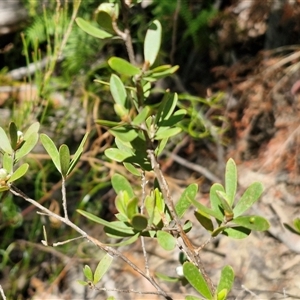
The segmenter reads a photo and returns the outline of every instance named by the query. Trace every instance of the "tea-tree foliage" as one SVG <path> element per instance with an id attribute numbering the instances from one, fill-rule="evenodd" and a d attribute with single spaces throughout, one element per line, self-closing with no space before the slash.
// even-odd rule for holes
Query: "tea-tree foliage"
<path id="1" fill-rule="evenodd" d="M 205 245 L 198 246 L 201 242 L 189 238 L 189 232 L 198 222 L 211 235 L 211 239 L 221 234 L 236 239 L 246 238 L 252 231 L 263 231 L 269 228 L 268 221 L 259 216 L 245 214 L 259 198 L 264 190 L 260 182 L 255 182 L 248 187 L 241 197 L 237 197 L 237 169 L 234 161 L 229 159 L 226 165 L 224 185 L 217 183 L 213 184 L 210 190 L 210 204 L 208 208 L 197 200 L 198 188 L 197 183 L 187 186 L 177 201 L 173 200 L 168 184 L 160 168 L 158 157 L 164 150 L 170 139 L 182 131 L 181 123 L 184 119 L 187 111 L 182 105 L 178 105 L 178 95 L 167 90 L 159 103 L 153 104 L 149 100 L 153 84 L 159 79 L 172 75 L 179 66 L 163 65 L 155 65 L 161 42 L 162 26 L 158 20 L 154 20 L 150 25 L 145 35 L 143 53 L 144 62 L 140 65 L 136 64 L 129 30 L 120 31 L 118 24 L 119 8 L 116 3 L 104 3 L 99 8 L 104 20 L 98 28 L 79 17 L 76 21 L 78 26 L 87 33 L 99 39 L 123 39 L 129 53 L 129 61 L 119 57 L 112 57 L 107 61 L 112 72 L 109 81 L 95 80 L 95 84 L 100 84 L 109 86 L 117 121 L 105 119 L 95 121 L 106 128 L 115 138 L 114 146 L 105 151 L 106 158 L 123 164 L 126 169 L 135 176 L 142 186 L 142 193 L 138 192 L 125 176 L 115 173 L 111 179 L 112 186 L 116 193 L 115 204 L 117 212 L 115 221 L 108 221 L 84 210 L 77 210 L 81 215 L 103 227 L 107 237 L 118 239 L 119 243 L 107 244 L 94 238 L 70 221 L 68 215 L 67 198 L 64 184 L 82 154 L 87 136 L 84 137 L 73 157 L 67 145 L 61 145 L 58 149 L 53 140 L 45 134 L 40 135 L 41 142 L 62 178 L 62 202 L 64 210 L 64 216 L 57 215 L 28 197 L 14 186 L 14 182 L 25 174 L 29 166 L 25 163 L 20 165 L 21 159 L 31 151 L 38 140 L 38 123 L 33 124 L 24 135 L 18 131 L 15 124 L 11 123 L 7 132 L 0 127 L 1 152 L 0 191 L 10 190 L 14 195 L 21 197 L 38 207 L 44 214 L 56 218 L 71 227 L 106 253 L 94 271 L 87 264 L 83 271 L 86 279 L 79 283 L 98 289 L 97 285 L 109 268 L 114 259 L 122 259 L 156 288 L 157 294 L 167 299 L 173 299 L 148 272 L 140 269 L 115 247 L 132 244 L 141 238 L 145 244 L 148 238 L 156 239 L 160 247 L 168 251 L 178 247 L 185 257 L 179 260 L 182 265 L 182 271 L 176 280 L 181 281 L 183 276 L 199 295 L 183 295 L 187 300 L 198 299 L 225 299 L 232 288 L 234 277 L 233 269 L 229 266 L 224 266 L 221 272 L 219 281 L 216 286 L 205 271 L 205 262 L 201 260 L 201 250 Z M 146 190 L 146 175 L 149 171 L 155 174 L 155 181 L 148 194 Z M 187 219 L 186 214 L 192 207 L 194 211 L 194 220 Z M 146 249 L 144 248 L 145 265 L 148 266 Z M 167 275 L 157 274 L 157 277 L 168 279 Z M 46 234 L 43 245 L 48 245 Z"/>

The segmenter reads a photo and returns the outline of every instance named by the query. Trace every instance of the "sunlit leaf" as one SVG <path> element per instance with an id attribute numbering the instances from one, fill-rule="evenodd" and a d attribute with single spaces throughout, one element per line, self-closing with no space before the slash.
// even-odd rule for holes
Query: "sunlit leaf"
<path id="1" fill-rule="evenodd" d="M 122 162 L 126 159 L 132 156 L 132 154 L 131 153 L 127 153 L 116 148 L 108 148 L 110 149 L 106 149 L 105 152 L 104 152 L 107 157 L 118 162 Z"/>
<path id="2" fill-rule="evenodd" d="M 42 144 L 49 155 L 58 171 L 61 172 L 60 162 L 59 153 L 54 143 L 51 139 L 50 137 L 49 137 L 45 134 L 41 134 L 40 137 Z"/>
<path id="3" fill-rule="evenodd" d="M 88 265 L 85 265 L 84 270 L 83 268 L 83 272 L 85 276 L 87 279 L 87 280 L 92 281 L 93 281 L 93 273 L 91 269 Z"/>
<path id="4" fill-rule="evenodd" d="M 70 174 L 78 162 L 81 156 L 84 149 L 84 146 L 86 142 L 88 135 L 88 131 L 84 136 L 82 140 L 73 157 L 70 163 L 70 165 L 67 174 L 68 175 Z"/>
<path id="5" fill-rule="evenodd" d="M 29 126 L 29 127 L 24 134 L 24 140 L 28 139 L 33 133 L 38 133 L 40 127 L 40 123 L 38 122 L 34 122 L 33 124 Z"/>
<path id="6" fill-rule="evenodd" d="M 237 170 L 236 165 L 233 159 L 230 158 L 227 162 L 226 166 L 225 177 L 225 188 L 226 194 L 228 197 L 228 199 L 227 199 L 230 206 L 232 207 L 232 206 L 234 202 L 237 186 Z"/>
<path id="7" fill-rule="evenodd" d="M 117 221 L 111 222 L 109 222 L 90 213 L 82 210 L 77 209 L 77 212 L 84 216 L 90 220 L 102 225 L 106 226 L 106 227 L 111 229 L 115 231 L 116 233 L 120 233 L 121 235 L 117 237 L 127 236 L 130 236 L 135 234 L 135 232 L 131 229 L 133 228 L 128 226 L 122 222 Z"/>
<path id="8" fill-rule="evenodd" d="M 163 127 L 159 127 L 155 135 L 155 139 L 160 140 L 169 138 L 178 134 L 182 131 L 182 129 L 178 127 L 172 128 Z"/>
<path id="9" fill-rule="evenodd" d="M 207 283 L 203 276 L 199 270 L 193 263 L 189 262 L 185 262 L 183 265 L 183 272 L 185 277 L 188 281 L 196 290 L 198 292 L 202 295 L 207 299 L 212 300 L 213 298 L 212 292 L 211 292 Z"/>
<path id="10" fill-rule="evenodd" d="M 110 90 L 114 100 L 116 104 L 118 104 L 125 109 L 126 105 L 126 100 L 127 96 L 125 88 L 123 83 L 119 77 L 117 75 L 113 74 L 112 74 L 110 78 Z"/>
<path id="11" fill-rule="evenodd" d="M 149 106 L 145 106 L 138 114 L 133 120 L 132 123 L 132 125 L 138 126 L 139 125 L 146 120 L 146 119 L 149 115 L 150 111 L 150 107 Z"/>
<path id="12" fill-rule="evenodd" d="M 164 249 L 168 251 L 169 251 L 173 250 L 176 246 L 176 239 L 169 233 L 165 231 L 157 231 L 157 240 L 160 246 Z"/>
<path id="13" fill-rule="evenodd" d="M 142 177 L 140 176 L 142 175 L 141 171 L 138 170 L 133 164 L 124 162 L 124 164 L 123 162 L 125 168 L 131 173 L 136 176 Z"/>
<path id="14" fill-rule="evenodd" d="M 248 237 L 251 232 L 251 230 L 247 228 L 241 226 L 239 227 L 234 227 L 225 229 L 222 233 L 223 234 L 229 237 L 236 239 L 243 239 L 247 237 Z"/>
<path id="15" fill-rule="evenodd" d="M 96 284 L 101 280 L 103 276 L 108 270 L 113 260 L 113 256 L 109 255 L 111 254 L 106 253 L 104 257 L 102 258 L 98 264 L 94 273 L 94 276 L 93 283 Z"/>
<path id="16" fill-rule="evenodd" d="M 139 236 L 140 236 L 140 232 L 137 233 L 131 237 L 127 239 L 123 239 L 121 242 L 115 243 L 105 244 L 105 245 L 113 247 L 119 247 L 129 245 L 133 243 L 138 240 Z M 119 236 L 118 236 L 119 238 L 121 237 Z"/>
<path id="17" fill-rule="evenodd" d="M 9 182 L 13 182 L 25 175 L 29 167 L 29 164 L 25 163 L 26 164 L 22 164 L 11 176 L 8 181 Z"/>
<path id="18" fill-rule="evenodd" d="M 18 149 L 15 156 L 16 162 L 20 160 L 21 158 L 25 156 L 29 153 L 30 153 L 33 148 L 34 148 L 38 141 L 38 134 L 37 132 L 33 132 L 30 136 L 28 136 L 23 144 L 20 149 Z"/>
<path id="19" fill-rule="evenodd" d="M 60 163 L 61 169 L 61 173 L 63 177 L 67 177 L 65 176 L 67 175 L 70 163 L 70 153 L 69 149 L 67 145 L 64 144 L 60 146 L 59 151 Z"/>
<path id="20" fill-rule="evenodd" d="M 195 199 L 196 196 L 198 192 L 198 185 L 196 184 L 190 184 L 183 192 L 180 198 L 176 204 L 175 206 L 175 210 L 179 218 L 179 219 L 183 217 L 184 213 L 185 213 L 192 203 L 193 202 L 189 199 Z"/>
<path id="21" fill-rule="evenodd" d="M 240 199 L 236 205 L 233 210 L 235 218 L 241 215 L 251 207 L 259 198 L 263 192 L 263 185 L 259 182 L 254 182 L 249 186 Z"/>
<path id="22" fill-rule="evenodd" d="M 131 198 L 127 205 L 127 215 L 130 220 L 132 219 L 134 215 L 138 213 L 138 199 L 137 197 L 133 197 L 132 200 Z"/>
<path id="23" fill-rule="evenodd" d="M 217 293 L 221 293 L 222 290 L 227 290 L 227 294 L 230 291 L 233 285 L 234 279 L 234 272 L 232 268 L 232 267 L 227 265 L 227 266 L 224 267 L 221 272 L 221 276 L 217 287 Z M 220 296 L 221 298 L 221 295 Z"/>
<path id="24" fill-rule="evenodd" d="M 161 36 L 162 28 L 160 22 L 156 19 L 150 26 L 146 34 L 144 44 L 144 58 L 145 62 L 148 62 L 150 66 L 154 63 L 158 54 L 160 48 L 161 42 Z"/>
<path id="25" fill-rule="evenodd" d="M 174 283 L 179 281 L 181 279 L 178 277 L 173 277 L 163 274 L 159 272 L 155 272 L 156 277 L 167 282 L 172 282 Z"/>
<path id="26" fill-rule="evenodd" d="M 232 221 L 232 223 L 245 227 L 251 230 L 260 231 L 265 231 L 269 229 L 270 225 L 268 221 L 264 218 L 259 216 L 239 216 L 241 217 L 234 218 Z"/>
<path id="27" fill-rule="evenodd" d="M 77 284 L 78 283 L 83 286 L 87 286 L 88 284 L 88 282 L 81 280 L 77 280 Z"/>
<path id="28" fill-rule="evenodd" d="M 217 216 L 217 219 L 221 221 L 222 221 L 223 217 L 223 213 L 222 204 L 220 199 L 218 195 L 217 196 L 217 191 L 220 191 L 225 193 L 224 187 L 220 184 L 218 183 L 216 183 L 212 185 L 210 189 L 210 201 L 212 210 L 214 211 Z"/>
<path id="29" fill-rule="evenodd" d="M 82 30 L 90 35 L 100 39 L 104 39 L 112 37 L 113 35 L 107 32 L 96 27 L 90 23 L 78 17 L 75 20 L 77 24 Z"/>
<path id="30" fill-rule="evenodd" d="M 138 75 L 141 71 L 140 69 L 128 62 L 128 61 L 118 57 L 113 57 L 108 60 L 108 62 L 109 66 L 115 71 L 119 73 L 120 74 L 128 76 L 133 76 Z"/>
<path id="31" fill-rule="evenodd" d="M 122 175 L 116 173 L 116 174 L 113 175 L 111 180 L 112 184 L 113 187 L 116 193 L 117 194 L 122 191 L 126 191 L 130 199 L 135 198 L 135 195 L 131 185 L 127 179 Z"/>
<path id="32" fill-rule="evenodd" d="M 13 152 L 13 150 L 7 135 L 6 134 L 2 127 L 0 127 L 0 138 L 1 144 L 0 142 L 0 147 L 3 151 L 9 153 L 7 154 L 12 154 Z"/>
<path id="33" fill-rule="evenodd" d="M 11 155 L 9 155 L 6 151 L 3 156 L 3 165 L 2 167 L 9 173 L 7 174 L 11 174 L 13 170 L 13 159 Z"/>

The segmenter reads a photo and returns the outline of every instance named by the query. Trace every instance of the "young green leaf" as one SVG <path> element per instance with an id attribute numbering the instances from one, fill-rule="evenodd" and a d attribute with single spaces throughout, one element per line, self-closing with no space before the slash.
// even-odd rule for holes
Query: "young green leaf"
<path id="1" fill-rule="evenodd" d="M 68 175 L 70 174 L 76 165 L 80 158 L 84 148 L 84 146 L 88 136 L 88 133 L 86 133 L 83 138 L 73 157 L 70 163 L 70 165 L 67 174 Z"/>
<path id="2" fill-rule="evenodd" d="M 128 220 L 127 211 L 126 207 L 129 200 L 128 193 L 125 191 L 120 191 L 116 197 L 115 200 L 115 204 L 117 211 L 121 214 L 126 217 L 127 221 Z"/>
<path id="3" fill-rule="evenodd" d="M 75 20 L 77 24 L 82 30 L 90 35 L 100 39 L 104 39 L 112 37 L 113 35 L 107 32 L 96 27 L 90 23 L 78 17 Z"/>
<path id="4" fill-rule="evenodd" d="M 106 244 L 105 245 L 113 247 L 119 247 L 129 245 L 133 243 L 138 240 L 139 236 L 140 236 L 140 232 L 137 233 L 129 238 L 128 239 L 124 239 L 120 242 L 116 243 Z M 116 238 L 120 238 L 120 236 L 112 236 L 110 235 L 112 237 Z M 107 230 L 106 233 L 108 233 Z M 109 237 L 109 234 L 107 234 L 108 235 Z"/>
<path id="5" fill-rule="evenodd" d="M 61 168 L 61 173 L 64 178 L 67 176 L 70 163 L 70 153 L 69 149 L 67 145 L 64 144 L 60 146 L 59 151 L 60 164 Z"/>
<path id="6" fill-rule="evenodd" d="M 217 288 L 217 293 L 221 293 L 222 290 L 227 290 L 227 294 L 230 291 L 233 285 L 234 279 L 234 272 L 232 268 L 233 267 L 226 265 L 222 270 L 221 275 Z"/>
<path id="7" fill-rule="evenodd" d="M 109 222 L 94 215 L 88 212 L 78 209 L 77 208 L 77 212 L 84 216 L 90 220 L 99 224 L 106 226 L 105 231 L 107 227 L 108 228 L 112 229 L 113 231 L 114 232 L 119 234 L 118 237 L 131 236 L 135 234 L 135 233 L 132 228 L 133 227 L 128 227 L 127 225 L 122 222 L 117 221 Z"/>
<path id="8" fill-rule="evenodd" d="M 49 137 L 45 134 L 41 134 L 40 137 L 42 144 L 49 155 L 58 171 L 61 173 L 61 171 L 59 153 L 54 143 L 51 139 L 50 137 Z"/>
<path id="9" fill-rule="evenodd" d="M 13 182 L 25 175 L 29 167 L 29 164 L 25 163 L 26 164 L 22 164 L 11 176 L 7 182 L 9 182 L 7 183 Z"/>
<path id="10" fill-rule="evenodd" d="M 113 256 L 109 255 L 111 254 L 106 253 L 104 257 L 102 258 L 98 264 L 94 273 L 94 278 L 93 283 L 96 284 L 101 280 L 103 276 L 108 270 L 113 260 Z"/>
<path id="11" fill-rule="evenodd" d="M 21 147 L 21 148 L 16 151 L 15 160 L 16 162 L 20 160 L 20 159 L 28 154 L 34 148 L 38 141 L 38 134 L 37 132 L 33 132 L 30 136 L 27 137 L 25 141 Z"/>
<path id="12" fill-rule="evenodd" d="M 11 155 L 9 155 L 6 151 L 3 156 L 3 168 L 9 173 L 7 174 L 11 174 L 13 170 L 13 159 Z"/>
<path id="13" fill-rule="evenodd" d="M 86 264 L 83 270 L 83 272 L 85 276 L 85 277 L 88 279 L 86 280 L 93 281 L 93 274 L 91 268 L 87 265 Z"/>
<path id="14" fill-rule="evenodd" d="M 155 139 L 158 140 L 166 139 L 176 135 L 180 133 L 182 130 L 181 128 L 177 127 L 173 128 L 163 127 L 159 127 L 155 135 Z"/>
<path id="15" fill-rule="evenodd" d="M 83 286 L 87 286 L 89 283 L 85 281 L 81 280 L 77 280 L 77 284 L 78 283 Z"/>
<path id="16" fill-rule="evenodd" d="M 126 100 L 127 96 L 125 88 L 121 80 L 117 75 L 113 74 L 112 74 L 110 78 L 110 90 L 114 100 L 116 104 L 118 104 L 125 109 L 126 105 Z"/>
<path id="17" fill-rule="evenodd" d="M 109 159 L 114 160 L 118 162 L 122 162 L 128 158 L 132 156 L 132 154 L 131 153 L 127 153 L 116 148 L 109 148 L 104 151 L 105 154 Z"/>
<path id="18" fill-rule="evenodd" d="M 40 127 L 40 123 L 38 122 L 34 122 L 33 124 L 29 126 L 29 127 L 24 134 L 24 140 L 26 140 L 34 133 L 38 133 Z"/>
<path id="19" fill-rule="evenodd" d="M 193 263 L 189 262 L 185 262 L 183 265 L 183 272 L 185 277 L 188 281 L 196 290 L 198 292 L 202 295 L 207 299 L 209 300 L 213 300 L 213 296 L 206 281 L 203 276 L 199 270 Z"/>
<path id="20" fill-rule="evenodd" d="M 133 216 L 137 214 L 138 212 L 138 198 L 136 197 L 134 197 L 128 201 L 127 206 L 127 215 L 130 220 L 134 217 Z"/>
<path id="21" fill-rule="evenodd" d="M 135 195 L 130 183 L 129 182 L 125 177 L 117 173 L 113 175 L 111 181 L 114 189 L 117 194 L 122 191 L 126 191 L 129 197 L 129 199 L 135 198 Z"/>
<path id="22" fill-rule="evenodd" d="M 225 193 L 224 187 L 220 184 L 218 183 L 216 183 L 212 185 L 210 189 L 210 201 L 212 210 L 213 210 L 218 217 L 219 221 L 223 219 L 223 213 L 222 204 L 217 192 L 220 191 Z"/>
<path id="23" fill-rule="evenodd" d="M 269 229 L 270 225 L 268 221 L 264 218 L 259 216 L 240 216 L 238 217 L 233 219 L 232 221 L 233 223 L 247 228 L 251 230 L 260 231 L 265 231 Z"/>
<path id="24" fill-rule="evenodd" d="M 176 239 L 169 233 L 165 231 L 159 231 L 161 230 L 157 231 L 157 240 L 160 246 L 164 249 L 168 251 L 170 251 L 174 249 L 176 245 Z"/>
<path id="25" fill-rule="evenodd" d="M 11 155 L 13 152 L 13 150 L 7 135 L 6 134 L 2 127 L 0 127 L 0 139 L 1 143 L 0 144 L 0 148 L 5 152 L 6 152 Z"/>
<path id="26" fill-rule="evenodd" d="M 245 227 L 239 226 L 236 227 L 228 228 L 222 231 L 223 234 L 229 237 L 236 239 L 243 239 L 247 237 L 248 237 L 251 232 L 251 230 Z"/>
<path id="27" fill-rule="evenodd" d="M 141 171 L 138 170 L 133 164 L 125 162 L 123 162 L 124 167 L 132 174 L 136 176 L 142 177 L 140 176 L 142 175 Z"/>
<path id="28" fill-rule="evenodd" d="M 138 114 L 133 120 L 131 125 L 138 126 L 143 122 L 144 122 L 149 115 L 150 111 L 150 107 L 149 106 L 145 106 Z"/>
<path id="29" fill-rule="evenodd" d="M 185 213 L 192 203 L 190 199 L 195 199 L 196 196 L 198 191 L 198 185 L 196 184 L 190 184 L 183 192 L 179 200 L 176 204 L 175 206 L 175 210 L 179 218 L 179 219 L 183 217 L 184 213 Z"/>
<path id="30" fill-rule="evenodd" d="M 229 206 L 230 204 L 231 208 L 234 202 L 237 186 L 237 170 L 236 165 L 233 159 L 230 158 L 227 162 L 226 166 L 225 177 L 225 189 L 228 200 Z"/>
<path id="31" fill-rule="evenodd" d="M 235 218 L 241 215 L 251 207 L 259 198 L 263 192 L 263 185 L 259 182 L 254 182 L 249 186 L 240 199 L 236 205 L 233 210 L 234 216 Z"/>
<path id="32" fill-rule="evenodd" d="M 130 76 L 134 76 L 139 74 L 141 71 L 141 70 L 127 61 L 121 58 L 117 57 L 113 57 L 108 60 L 108 62 L 109 66 L 115 71 L 122 75 Z"/>
<path id="33" fill-rule="evenodd" d="M 161 43 L 161 36 L 162 28 L 160 22 L 156 19 L 150 26 L 146 34 L 144 44 L 144 58 L 145 62 L 148 62 L 150 66 L 154 64 L 155 61 L 159 51 Z"/>
<path id="34" fill-rule="evenodd" d="M 14 150 L 16 150 L 17 146 L 18 138 L 18 130 L 16 124 L 13 122 L 11 122 L 9 126 L 9 133 L 10 137 L 11 145 Z"/>

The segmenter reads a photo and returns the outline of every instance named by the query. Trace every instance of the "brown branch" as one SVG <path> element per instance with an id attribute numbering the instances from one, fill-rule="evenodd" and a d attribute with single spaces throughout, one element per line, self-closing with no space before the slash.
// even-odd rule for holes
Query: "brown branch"
<path id="1" fill-rule="evenodd" d="M 178 232 L 182 240 L 184 245 L 181 245 L 179 248 L 185 251 L 189 260 L 196 265 L 201 272 L 207 283 L 211 291 L 214 292 L 215 288 L 210 278 L 207 274 L 201 260 L 198 252 L 195 248 L 190 240 L 184 231 L 180 221 L 176 213 L 173 200 L 166 180 L 161 171 L 159 163 L 158 163 L 155 155 L 154 150 L 148 150 L 148 156 L 150 160 L 152 168 L 154 172 L 160 187 L 163 197 L 168 208 L 171 216 L 174 221 L 175 221 Z"/>

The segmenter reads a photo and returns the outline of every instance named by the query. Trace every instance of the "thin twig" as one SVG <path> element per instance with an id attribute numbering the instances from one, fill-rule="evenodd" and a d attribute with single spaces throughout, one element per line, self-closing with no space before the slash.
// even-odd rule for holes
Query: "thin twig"
<path id="1" fill-rule="evenodd" d="M 0 286 L 0 293 L 3 299 L 4 300 L 6 300 L 6 297 L 3 289 L 1 285 Z"/>
<path id="2" fill-rule="evenodd" d="M 141 183 L 142 189 L 142 203 L 140 209 L 141 214 L 143 214 L 144 210 L 145 201 L 146 195 L 146 186 L 148 182 L 146 179 L 144 170 L 142 173 L 142 185 Z M 141 243 L 144 259 L 145 267 L 145 271 L 147 276 L 150 276 L 149 265 L 147 252 L 145 246 L 145 239 L 142 235 L 141 237 Z"/>
<path id="3" fill-rule="evenodd" d="M 185 159 L 179 156 L 174 153 L 167 151 L 166 150 L 166 154 L 170 156 L 173 160 L 182 165 L 201 174 L 211 181 L 214 182 L 222 182 L 222 180 L 207 169 L 199 165 L 192 163 Z"/>
<path id="4" fill-rule="evenodd" d="M 174 13 L 173 24 L 172 39 L 172 43 L 170 56 L 170 60 L 172 65 L 174 64 L 174 57 L 176 50 L 176 45 L 177 33 L 178 21 L 179 11 L 180 13 L 181 0 L 177 0 L 177 4 L 176 9 Z"/>
<path id="5" fill-rule="evenodd" d="M 66 191 L 65 182 L 65 178 L 66 177 L 62 176 L 62 185 L 61 189 L 62 195 L 62 202 L 64 213 L 64 217 L 67 219 L 69 219 L 68 215 L 67 204 Z"/>

